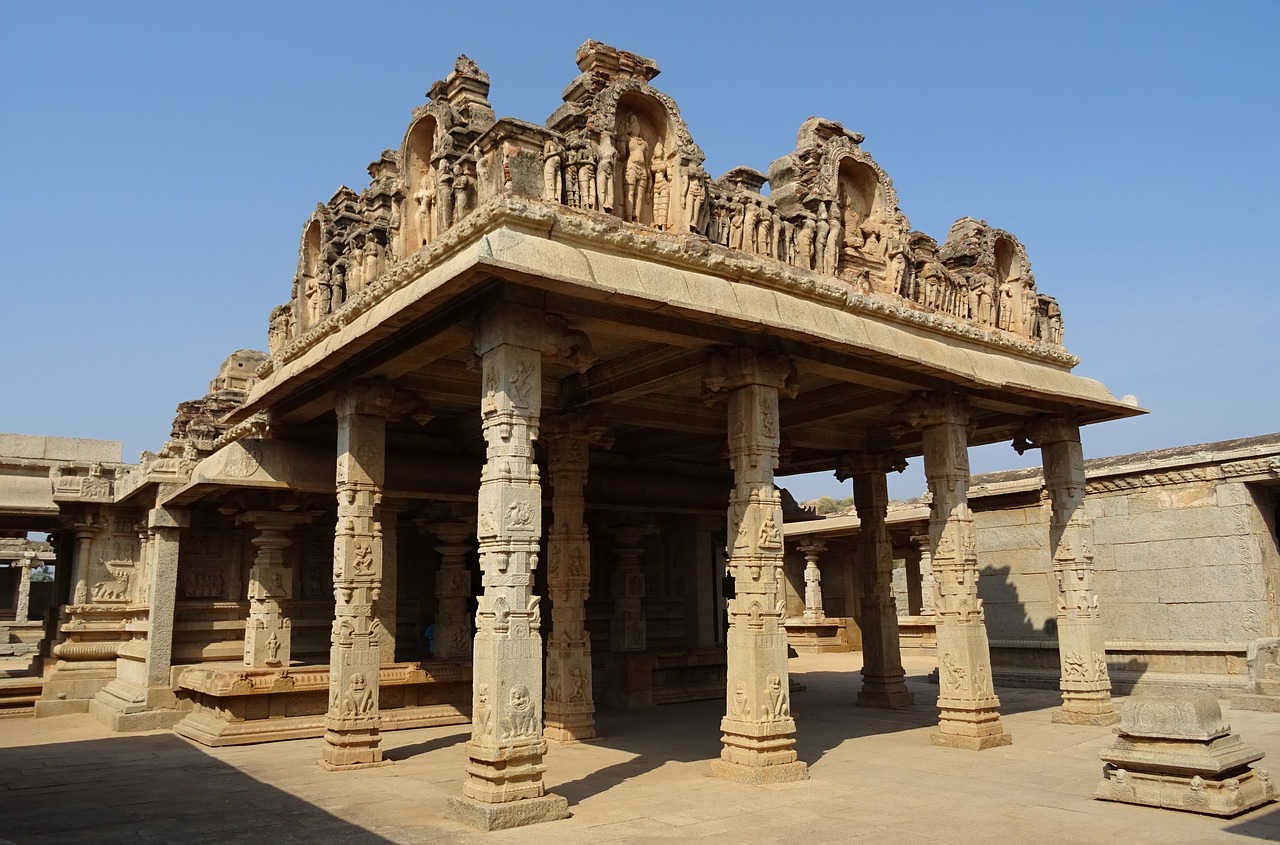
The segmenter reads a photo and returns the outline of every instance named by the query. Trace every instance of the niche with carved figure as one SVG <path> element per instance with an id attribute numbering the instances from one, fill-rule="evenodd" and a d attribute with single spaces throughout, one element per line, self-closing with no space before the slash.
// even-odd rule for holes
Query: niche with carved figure
<path id="1" fill-rule="evenodd" d="M 673 229 L 680 212 L 676 185 L 677 173 L 677 156 L 666 113 L 662 106 L 651 98 L 637 94 L 623 96 L 618 105 L 613 138 L 617 156 L 616 175 L 614 179 L 614 210 L 625 220 L 662 229 Z"/>
<path id="2" fill-rule="evenodd" d="M 1017 248 L 1009 239 L 1001 237 L 994 241 L 994 266 L 997 292 L 996 319 L 998 328 L 1024 336 L 1030 336 L 1029 325 L 1034 319 L 1033 315 L 1035 300 L 1034 292 L 1030 289 Z"/>
<path id="3" fill-rule="evenodd" d="M 435 238 L 438 233 L 439 175 L 432 158 L 437 154 L 437 123 L 433 116 L 427 115 L 414 124 L 407 137 L 405 156 L 406 192 L 405 205 L 401 214 L 401 255 L 409 255 Z"/>
<path id="4" fill-rule="evenodd" d="M 877 173 L 869 165 L 852 158 L 845 158 L 840 164 L 838 172 L 838 192 L 837 201 L 843 234 L 839 258 L 838 271 L 865 269 L 869 266 L 878 268 L 885 258 L 887 227 L 883 213 Z"/>
<path id="5" fill-rule="evenodd" d="M 321 221 L 313 217 L 306 227 L 302 240 L 299 273 L 300 308 L 296 318 L 297 323 L 305 330 L 315 325 L 323 318 L 320 264 L 322 251 L 322 232 Z"/>

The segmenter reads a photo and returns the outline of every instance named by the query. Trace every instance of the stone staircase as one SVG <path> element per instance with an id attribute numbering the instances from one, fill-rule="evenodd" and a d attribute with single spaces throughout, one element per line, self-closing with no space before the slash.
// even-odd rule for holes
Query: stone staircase
<path id="1" fill-rule="evenodd" d="M 11 676 L 7 673 L 0 676 L 0 718 L 30 716 L 34 715 L 34 704 L 40 698 L 43 687 L 43 679 L 39 677 L 21 676 Z"/>

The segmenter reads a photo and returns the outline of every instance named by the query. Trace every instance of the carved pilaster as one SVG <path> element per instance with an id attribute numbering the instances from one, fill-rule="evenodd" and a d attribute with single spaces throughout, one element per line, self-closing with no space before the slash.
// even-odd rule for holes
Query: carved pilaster
<path id="1" fill-rule="evenodd" d="M 285 564 L 284 551 L 292 542 L 291 530 L 310 519 L 310 515 L 270 511 L 252 511 L 237 515 L 237 523 L 253 525 L 258 531 L 251 541 L 257 550 L 249 577 L 248 597 L 250 604 L 249 615 L 246 622 L 244 662 L 247 667 L 274 667 L 289 666 L 291 658 L 291 623 L 287 605 L 292 596 L 293 570 Z"/>
<path id="2" fill-rule="evenodd" d="M 928 534 L 914 535 L 909 539 L 918 546 L 918 557 L 919 589 L 921 597 L 921 615 L 934 615 L 935 586 L 934 579 L 930 538 Z"/>
<path id="3" fill-rule="evenodd" d="M 383 539 L 379 513 L 385 473 L 385 424 L 392 397 L 385 384 L 367 383 L 349 386 L 335 398 L 338 423 L 336 478 L 338 507 L 335 534 L 333 579 L 335 598 L 335 618 L 331 633 L 330 688 L 322 766 L 329 769 L 348 769 L 381 764 L 378 681 L 382 638 L 390 636 L 373 613 L 381 592 Z"/>
<path id="4" fill-rule="evenodd" d="M 1009 744 L 1012 738 L 1004 729 L 998 713 L 999 702 L 992 685 L 989 645 L 981 602 L 977 594 L 977 561 L 975 528 L 967 497 L 970 476 L 967 433 L 970 417 L 963 398 L 952 395 L 917 396 L 903 409 L 907 420 L 921 429 L 924 449 L 924 468 L 932 502 L 929 530 L 929 554 L 933 565 L 940 681 L 938 705 L 941 711 L 939 728 L 931 737 L 934 744 L 977 750 Z"/>
<path id="5" fill-rule="evenodd" d="M 648 530 L 635 526 L 619 526 L 610 530 L 615 542 L 614 553 L 616 560 L 612 581 L 613 613 L 610 630 L 610 650 L 614 652 L 644 652 L 647 648 L 647 628 L 644 607 L 644 600 L 646 592 L 646 576 L 642 561 L 643 551 L 639 543 Z"/>
<path id="6" fill-rule="evenodd" d="M 85 605 L 89 600 L 89 579 L 90 557 L 94 537 L 104 525 L 103 521 L 90 514 L 83 520 L 75 524 L 74 528 L 76 541 L 72 580 L 72 594 L 69 602 L 74 606 Z"/>
<path id="7" fill-rule="evenodd" d="M 20 577 L 17 596 L 14 621 L 18 623 L 27 623 L 29 616 L 31 569 L 36 560 L 35 552 L 25 552 L 23 558 L 13 563 L 18 568 Z"/>
<path id="8" fill-rule="evenodd" d="M 435 578 L 436 608 L 433 656 L 439 659 L 470 661 L 472 655 L 473 623 L 467 607 L 472 595 L 472 575 L 467 563 L 467 556 L 474 544 L 475 530 L 474 522 L 458 520 L 426 523 L 425 527 L 439 540 L 436 549 L 442 559 Z"/>
<path id="9" fill-rule="evenodd" d="M 862 686 L 856 699 L 859 705 L 887 708 L 905 708 L 914 704 L 914 697 L 906 688 L 899 641 L 897 612 L 892 589 L 893 554 L 886 524 L 888 497 L 886 471 L 904 469 L 905 462 L 881 455 L 847 455 L 837 477 L 852 477 L 855 507 L 860 521 L 859 537 L 856 552 L 856 569 L 860 582 L 861 601 L 857 620 L 862 633 L 863 651 Z"/>
<path id="10" fill-rule="evenodd" d="M 709 360 L 704 386 L 711 392 L 727 392 L 729 457 L 735 480 L 728 511 L 730 554 L 728 570 L 734 579 L 736 596 L 728 602 L 726 717 L 721 721 L 723 747 L 720 760 L 712 762 L 713 775 L 755 784 L 807 779 L 807 767 L 797 759 L 789 697 L 786 633 L 782 623 L 786 603 L 782 596 L 783 549 L 781 500 L 773 484 L 780 440 L 779 397 L 793 371 L 787 359 L 751 350 L 734 350 Z"/>
<path id="11" fill-rule="evenodd" d="M 472 736 L 467 745 L 469 763 L 462 796 L 450 798 L 449 815 L 470 824 L 489 829 L 565 817 L 568 803 L 561 797 L 547 794 L 542 780 L 547 742 L 542 735 L 542 656 L 539 601 L 531 590 L 542 525 L 540 478 L 532 446 L 539 433 L 541 402 L 541 351 L 547 331 L 540 311 L 503 303 L 485 315 L 477 332 L 476 349 L 482 361 L 482 431 L 487 445 L 479 492 L 477 529 L 483 588 L 477 612 L 477 631 L 474 643 Z"/>
<path id="12" fill-rule="evenodd" d="M 548 586 L 551 603 L 552 628 L 547 650 L 544 737 L 563 742 L 583 741 L 595 737 L 590 640 L 586 627 L 585 603 L 590 587 L 590 547 L 588 531 L 584 521 L 584 489 L 587 477 L 590 443 L 599 441 L 602 429 L 581 418 L 557 419 L 544 434 L 548 457 L 549 481 L 552 487 L 552 519 L 548 543 Z"/>
<path id="13" fill-rule="evenodd" d="M 1052 508 L 1049 543 L 1057 594 L 1057 620 L 1063 705 L 1051 718 L 1057 723 L 1112 725 L 1120 720 L 1112 701 L 1097 591 L 1094 587 L 1093 522 L 1084 512 L 1085 478 L 1084 461 L 1078 426 L 1063 418 L 1042 419 L 1031 432 L 1033 442 L 1040 447 L 1046 488 Z"/>

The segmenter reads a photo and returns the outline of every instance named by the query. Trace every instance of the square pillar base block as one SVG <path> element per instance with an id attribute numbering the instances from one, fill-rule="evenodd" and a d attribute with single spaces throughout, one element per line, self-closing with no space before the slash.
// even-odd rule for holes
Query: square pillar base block
<path id="1" fill-rule="evenodd" d="M 540 797 L 522 799 L 500 803 L 488 803 L 462 796 L 449 797 L 445 813 L 447 817 L 472 827 L 487 831 L 512 828 L 569 818 L 567 798 L 552 794 L 547 794 Z"/>
<path id="2" fill-rule="evenodd" d="M 721 760 L 713 760 L 711 764 L 711 772 L 713 776 L 728 780 L 754 785 L 760 785 L 801 781 L 810 779 L 806 764 L 800 761 L 757 767 L 744 765 Z"/>
<path id="3" fill-rule="evenodd" d="M 896 691 L 869 691 L 864 689 L 858 693 L 856 700 L 858 706 L 886 709 L 907 709 L 914 705 L 914 694 L 904 688 Z"/>
<path id="4" fill-rule="evenodd" d="M 1051 723 L 1064 724 L 1102 726 L 1109 726 L 1118 724 L 1120 720 L 1119 714 L 1113 710 L 1109 712 L 1093 713 L 1081 712 L 1059 707 L 1051 713 Z"/>
<path id="5" fill-rule="evenodd" d="M 944 733 L 940 731 L 936 731 L 930 734 L 931 745 L 979 751 L 1012 744 L 1012 735 L 1008 732 L 979 736 L 973 736 Z"/>

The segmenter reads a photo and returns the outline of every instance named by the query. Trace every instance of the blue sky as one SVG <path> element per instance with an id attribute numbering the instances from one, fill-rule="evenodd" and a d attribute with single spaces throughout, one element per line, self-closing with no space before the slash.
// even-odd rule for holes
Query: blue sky
<path id="1" fill-rule="evenodd" d="M 1280 49 L 1280 2 L 1191 2 L 722 4 L 260 3 L 8 3 L 0 4 L 0 172 L 11 199 L 0 205 L 0 271 L 6 354 L 0 373 L 0 430 L 124 440 L 126 460 L 164 443 L 176 403 L 203 395 L 222 358 L 239 347 L 264 348 L 268 311 L 288 296 L 302 223 L 340 184 L 363 188 L 366 164 L 401 141 L 411 110 L 464 52 L 490 74 L 497 113 L 542 123 L 574 76 L 573 50 L 588 37 L 652 57 L 664 71 L 654 83 L 676 99 L 713 176 L 741 163 L 761 170 L 793 148 L 798 125 L 812 114 L 835 119 L 866 135 L 864 147 L 888 170 L 911 225 L 941 239 L 954 219 L 968 214 L 1015 233 L 1026 244 L 1039 287 L 1064 305 L 1067 347 L 1083 359 L 1075 372 L 1102 380 L 1117 395 L 1135 393 L 1152 415 L 1086 429 L 1086 454 L 1097 456 L 1280 431 L 1277 327 L 1280 272 L 1269 257 L 1280 220 Z M 1026 464 L 1009 448 L 975 449 L 974 469 L 980 471 Z M 834 480 L 797 484 L 798 495 L 841 494 Z M 919 493 L 918 474 L 895 481 L 895 496 Z"/>

